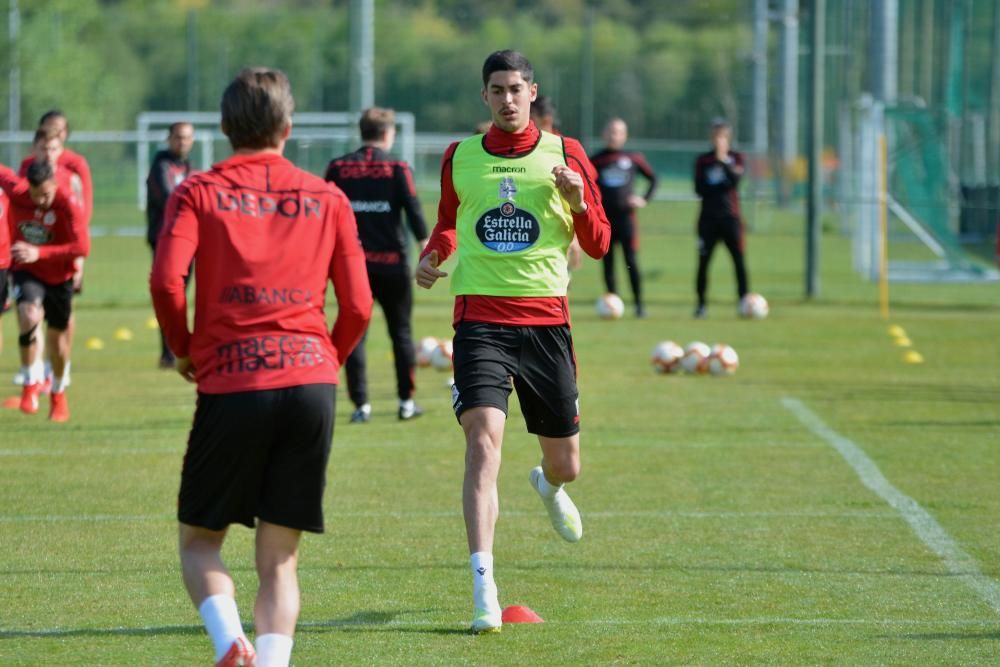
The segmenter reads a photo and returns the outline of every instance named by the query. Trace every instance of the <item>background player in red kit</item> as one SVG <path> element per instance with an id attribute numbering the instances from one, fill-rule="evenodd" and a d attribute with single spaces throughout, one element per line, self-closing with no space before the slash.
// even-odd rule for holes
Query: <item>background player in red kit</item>
<path id="1" fill-rule="evenodd" d="M 409 165 L 388 155 L 396 135 L 394 110 L 375 107 L 364 111 L 359 122 L 363 147 L 330 162 L 325 179 L 338 185 L 351 201 L 357 221 L 360 240 L 365 253 L 368 276 L 374 298 L 382 308 L 393 347 L 398 400 L 398 419 L 405 420 L 420 416 L 424 411 L 413 401 L 415 360 L 411 322 L 413 296 L 407 248 L 408 240 L 402 221 L 403 210 L 414 238 L 421 248 L 426 244 L 427 230 Z M 364 337 L 345 362 L 349 396 L 356 407 L 350 421 L 357 423 L 367 423 L 371 414 L 367 384 L 365 341 Z"/>
<path id="2" fill-rule="evenodd" d="M 611 247 L 603 259 L 603 274 L 607 292 L 617 293 L 614 254 L 615 243 L 621 246 L 634 300 L 635 312 L 638 318 L 646 316 L 642 299 L 641 276 L 637 257 L 639 240 L 635 211 L 645 206 L 654 193 L 657 181 L 655 173 L 641 153 L 623 151 L 628 135 L 626 122 L 619 118 L 612 118 L 606 125 L 603 132 L 605 148 L 590 158 L 598 176 L 598 183 L 605 212 L 611 225 Z M 646 193 L 642 196 L 636 195 L 633 190 L 636 174 L 644 176 L 648 182 Z"/>
<path id="3" fill-rule="evenodd" d="M 163 223 L 167 200 L 172 191 L 192 173 L 192 167 L 188 158 L 194 142 L 194 128 L 190 122 L 177 122 L 170 125 L 168 133 L 166 149 L 158 151 L 154 157 L 146 180 L 147 190 L 147 240 L 155 257 L 156 245 Z M 173 368 L 175 359 L 161 330 L 161 353 L 159 362 L 160 368 Z"/>
<path id="4" fill-rule="evenodd" d="M 9 270 L 11 263 L 10 238 L 10 231 L 8 221 L 8 215 L 9 201 L 5 191 L 0 187 L 0 317 L 1 319 L 6 309 L 9 292 Z M 0 355 L 3 351 L 3 335 L 2 326 L 0 326 Z"/>
<path id="5" fill-rule="evenodd" d="M 722 241 L 732 257 L 737 284 L 738 299 L 742 300 L 749 288 L 744 256 L 745 244 L 738 191 L 739 182 L 744 172 L 744 159 L 742 154 L 730 149 L 731 129 L 726 120 L 714 120 L 710 135 L 713 149 L 697 156 L 694 167 L 694 187 L 701 200 L 701 207 L 697 224 L 697 244 L 699 260 L 696 280 L 697 302 L 694 316 L 701 319 L 707 315 L 707 304 L 708 268 L 716 243 Z"/>
<path id="6" fill-rule="evenodd" d="M 154 308 L 182 376 L 198 385 L 198 400 L 182 471 L 178 505 L 180 555 L 185 585 L 212 639 L 219 665 L 253 664 L 254 651 L 244 635 L 234 597 L 234 584 L 219 555 L 230 523 L 256 526 L 256 565 L 260 583 L 254 611 L 260 665 L 288 665 L 299 606 L 297 562 L 301 531 L 323 532 L 322 498 L 333 427 L 335 392 L 339 366 L 360 339 L 370 316 L 372 301 L 350 202 L 336 187 L 291 165 L 281 154 L 292 127 L 293 99 L 287 77 L 277 69 L 247 68 L 230 83 L 222 96 L 222 127 L 234 150 L 234 156 L 184 181 L 169 199 L 150 280 Z M 185 278 L 193 259 L 197 262 L 194 332 L 188 333 Z M 339 308 L 332 331 L 327 331 L 323 308 L 328 280 L 333 282 Z"/>
<path id="7" fill-rule="evenodd" d="M 443 157 L 438 220 L 417 270 L 417 284 L 428 289 L 445 274 L 437 266 L 454 251 L 459 260 L 450 284 L 456 297 L 454 312 L 454 409 L 465 434 L 466 450 L 463 504 L 473 581 L 473 633 L 499 631 L 502 621 L 493 569 L 493 541 L 498 512 L 497 482 L 509 394 L 516 389 L 529 432 L 538 436 L 543 462 L 528 475 L 532 486 L 542 499 L 554 528 L 566 541 L 577 541 L 583 536 L 579 512 L 562 486 L 576 478 L 580 468 L 578 390 L 566 292 L 569 279 L 566 262 L 561 260 L 575 232 L 584 251 L 596 259 L 607 251 L 610 233 L 596 186 L 587 179 L 585 151 L 577 141 L 539 131 L 528 115 L 537 91 L 530 62 L 515 50 L 492 53 L 483 64 L 481 97 L 491 111 L 493 124 L 488 132 L 451 145 Z M 506 241 L 490 242 L 494 230 L 507 219 L 518 237 L 536 237 L 521 249 Z"/>
<path id="8" fill-rule="evenodd" d="M 69 324 L 72 313 L 72 282 L 75 259 L 89 254 L 89 236 L 79 210 L 59 188 L 52 166 L 48 161 L 36 160 L 28 167 L 26 179 L 22 179 L 5 167 L 0 171 L 0 185 L 10 198 L 9 223 L 11 234 L 12 271 L 15 297 L 18 306 L 19 340 L 22 367 L 21 372 L 25 378 L 19 409 L 28 414 L 36 413 L 44 374 L 34 362 L 40 325 L 43 317 L 47 324 L 46 335 L 54 372 L 49 419 L 62 423 L 70 418 L 65 392 L 64 374 L 70 358 L 71 346 Z"/>

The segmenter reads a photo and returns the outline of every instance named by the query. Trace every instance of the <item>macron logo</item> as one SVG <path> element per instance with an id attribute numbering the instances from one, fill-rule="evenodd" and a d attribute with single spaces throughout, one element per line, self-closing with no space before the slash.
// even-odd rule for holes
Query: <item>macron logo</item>
<path id="1" fill-rule="evenodd" d="M 487 570 L 487 569 L 483 567 L 479 567 L 476 571 L 480 576 L 484 576 Z"/>

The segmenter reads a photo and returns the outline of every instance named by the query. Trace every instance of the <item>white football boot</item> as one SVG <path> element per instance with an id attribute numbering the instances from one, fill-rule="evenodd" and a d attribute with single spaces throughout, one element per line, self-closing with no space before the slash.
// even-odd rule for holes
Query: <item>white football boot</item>
<path id="1" fill-rule="evenodd" d="M 541 466 L 537 466 L 530 471 L 529 480 L 533 488 L 538 492 L 547 511 L 553 527 L 562 538 L 570 542 L 577 542 L 582 538 L 583 532 L 581 517 L 578 510 L 562 486 L 552 497 L 545 496 L 539 488 L 539 481 L 544 479 Z"/>

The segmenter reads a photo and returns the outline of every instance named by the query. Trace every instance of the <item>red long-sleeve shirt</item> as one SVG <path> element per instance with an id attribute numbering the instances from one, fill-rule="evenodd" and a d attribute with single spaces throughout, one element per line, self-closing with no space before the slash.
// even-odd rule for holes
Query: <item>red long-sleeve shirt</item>
<path id="1" fill-rule="evenodd" d="M 555 326 L 569 323 L 568 299 L 564 296 L 540 297 L 509 297 L 474 295 L 458 295 L 456 299 L 453 320 L 455 324 L 462 321 L 488 322 L 516 326 Z M 575 139 L 562 136 L 567 165 L 584 178 L 584 198 L 588 208 L 584 213 L 572 213 L 574 230 L 581 247 L 591 258 L 601 258 L 607 252 L 610 241 L 610 226 L 602 205 L 600 193 L 595 184 L 593 168 L 581 144 Z M 456 224 L 459 201 L 452 179 L 452 157 L 459 142 L 455 142 L 448 148 L 443 157 L 441 179 L 441 197 L 438 210 L 438 220 L 421 257 L 436 249 L 442 262 L 455 250 L 457 242 Z M 533 121 L 521 133 L 508 133 L 494 126 L 485 134 L 484 147 L 488 152 L 499 157 L 516 158 L 531 152 L 537 143 L 540 132 Z"/>
<path id="2" fill-rule="evenodd" d="M 60 187 L 65 189 L 72 202 L 83 210 L 83 220 L 85 225 L 89 226 L 92 217 L 93 205 L 93 194 L 91 170 L 87 161 L 82 155 L 65 147 L 57 160 L 56 169 L 56 177 Z M 30 154 L 23 159 L 19 169 L 18 174 L 23 177 L 27 176 L 27 171 L 34 159 L 34 155 Z"/>
<path id="3" fill-rule="evenodd" d="M 192 358 L 199 391 L 211 394 L 270 389 L 314 383 L 337 383 L 338 368 L 361 338 L 371 315 L 372 298 L 354 216 L 349 201 L 340 190 L 273 153 L 238 154 L 184 181 L 169 198 L 150 280 L 153 304 L 168 345 L 177 356 Z M 184 279 L 193 258 L 197 272 L 193 334 L 188 329 Z M 332 331 L 327 332 L 324 307 L 328 279 L 333 282 L 339 308 Z"/>
<path id="4" fill-rule="evenodd" d="M 73 262 L 76 257 L 84 257 L 89 254 L 90 246 L 89 234 L 80 210 L 72 204 L 62 189 L 58 189 L 52 205 L 47 209 L 39 209 L 31 199 L 29 183 L 5 166 L 0 166 L 0 188 L 5 190 L 9 199 L 8 222 L 10 233 L 10 242 L 24 241 L 38 247 L 39 259 L 31 263 L 10 263 L 13 270 L 28 272 L 46 284 L 55 285 L 71 279 L 75 271 Z"/>
<path id="5" fill-rule="evenodd" d="M 9 200 L 4 190 L 0 188 L 0 270 L 9 269 L 12 262 L 11 253 L 10 230 L 8 219 Z M 0 304 L 1 310 L 4 304 Z"/>

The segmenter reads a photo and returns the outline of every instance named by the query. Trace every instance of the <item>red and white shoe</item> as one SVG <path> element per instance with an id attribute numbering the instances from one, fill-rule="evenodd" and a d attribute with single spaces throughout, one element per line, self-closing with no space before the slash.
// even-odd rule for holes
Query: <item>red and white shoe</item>
<path id="1" fill-rule="evenodd" d="M 52 388 L 53 380 L 51 376 L 46 376 L 44 380 L 40 384 L 40 393 L 46 395 L 50 395 Z"/>
<path id="2" fill-rule="evenodd" d="M 40 383 L 23 385 L 22 389 L 22 393 L 19 406 L 21 411 L 27 414 L 34 414 L 38 412 L 39 406 L 39 395 L 41 386 Z"/>
<path id="3" fill-rule="evenodd" d="M 65 392 L 50 393 L 50 407 L 49 420 L 53 422 L 62 423 L 68 421 L 70 416 L 68 405 L 68 401 Z"/>
<path id="4" fill-rule="evenodd" d="M 249 641 L 246 637 L 238 637 L 232 644 L 226 654 L 216 663 L 216 667 L 254 667 L 256 656 L 253 648 Z"/>

